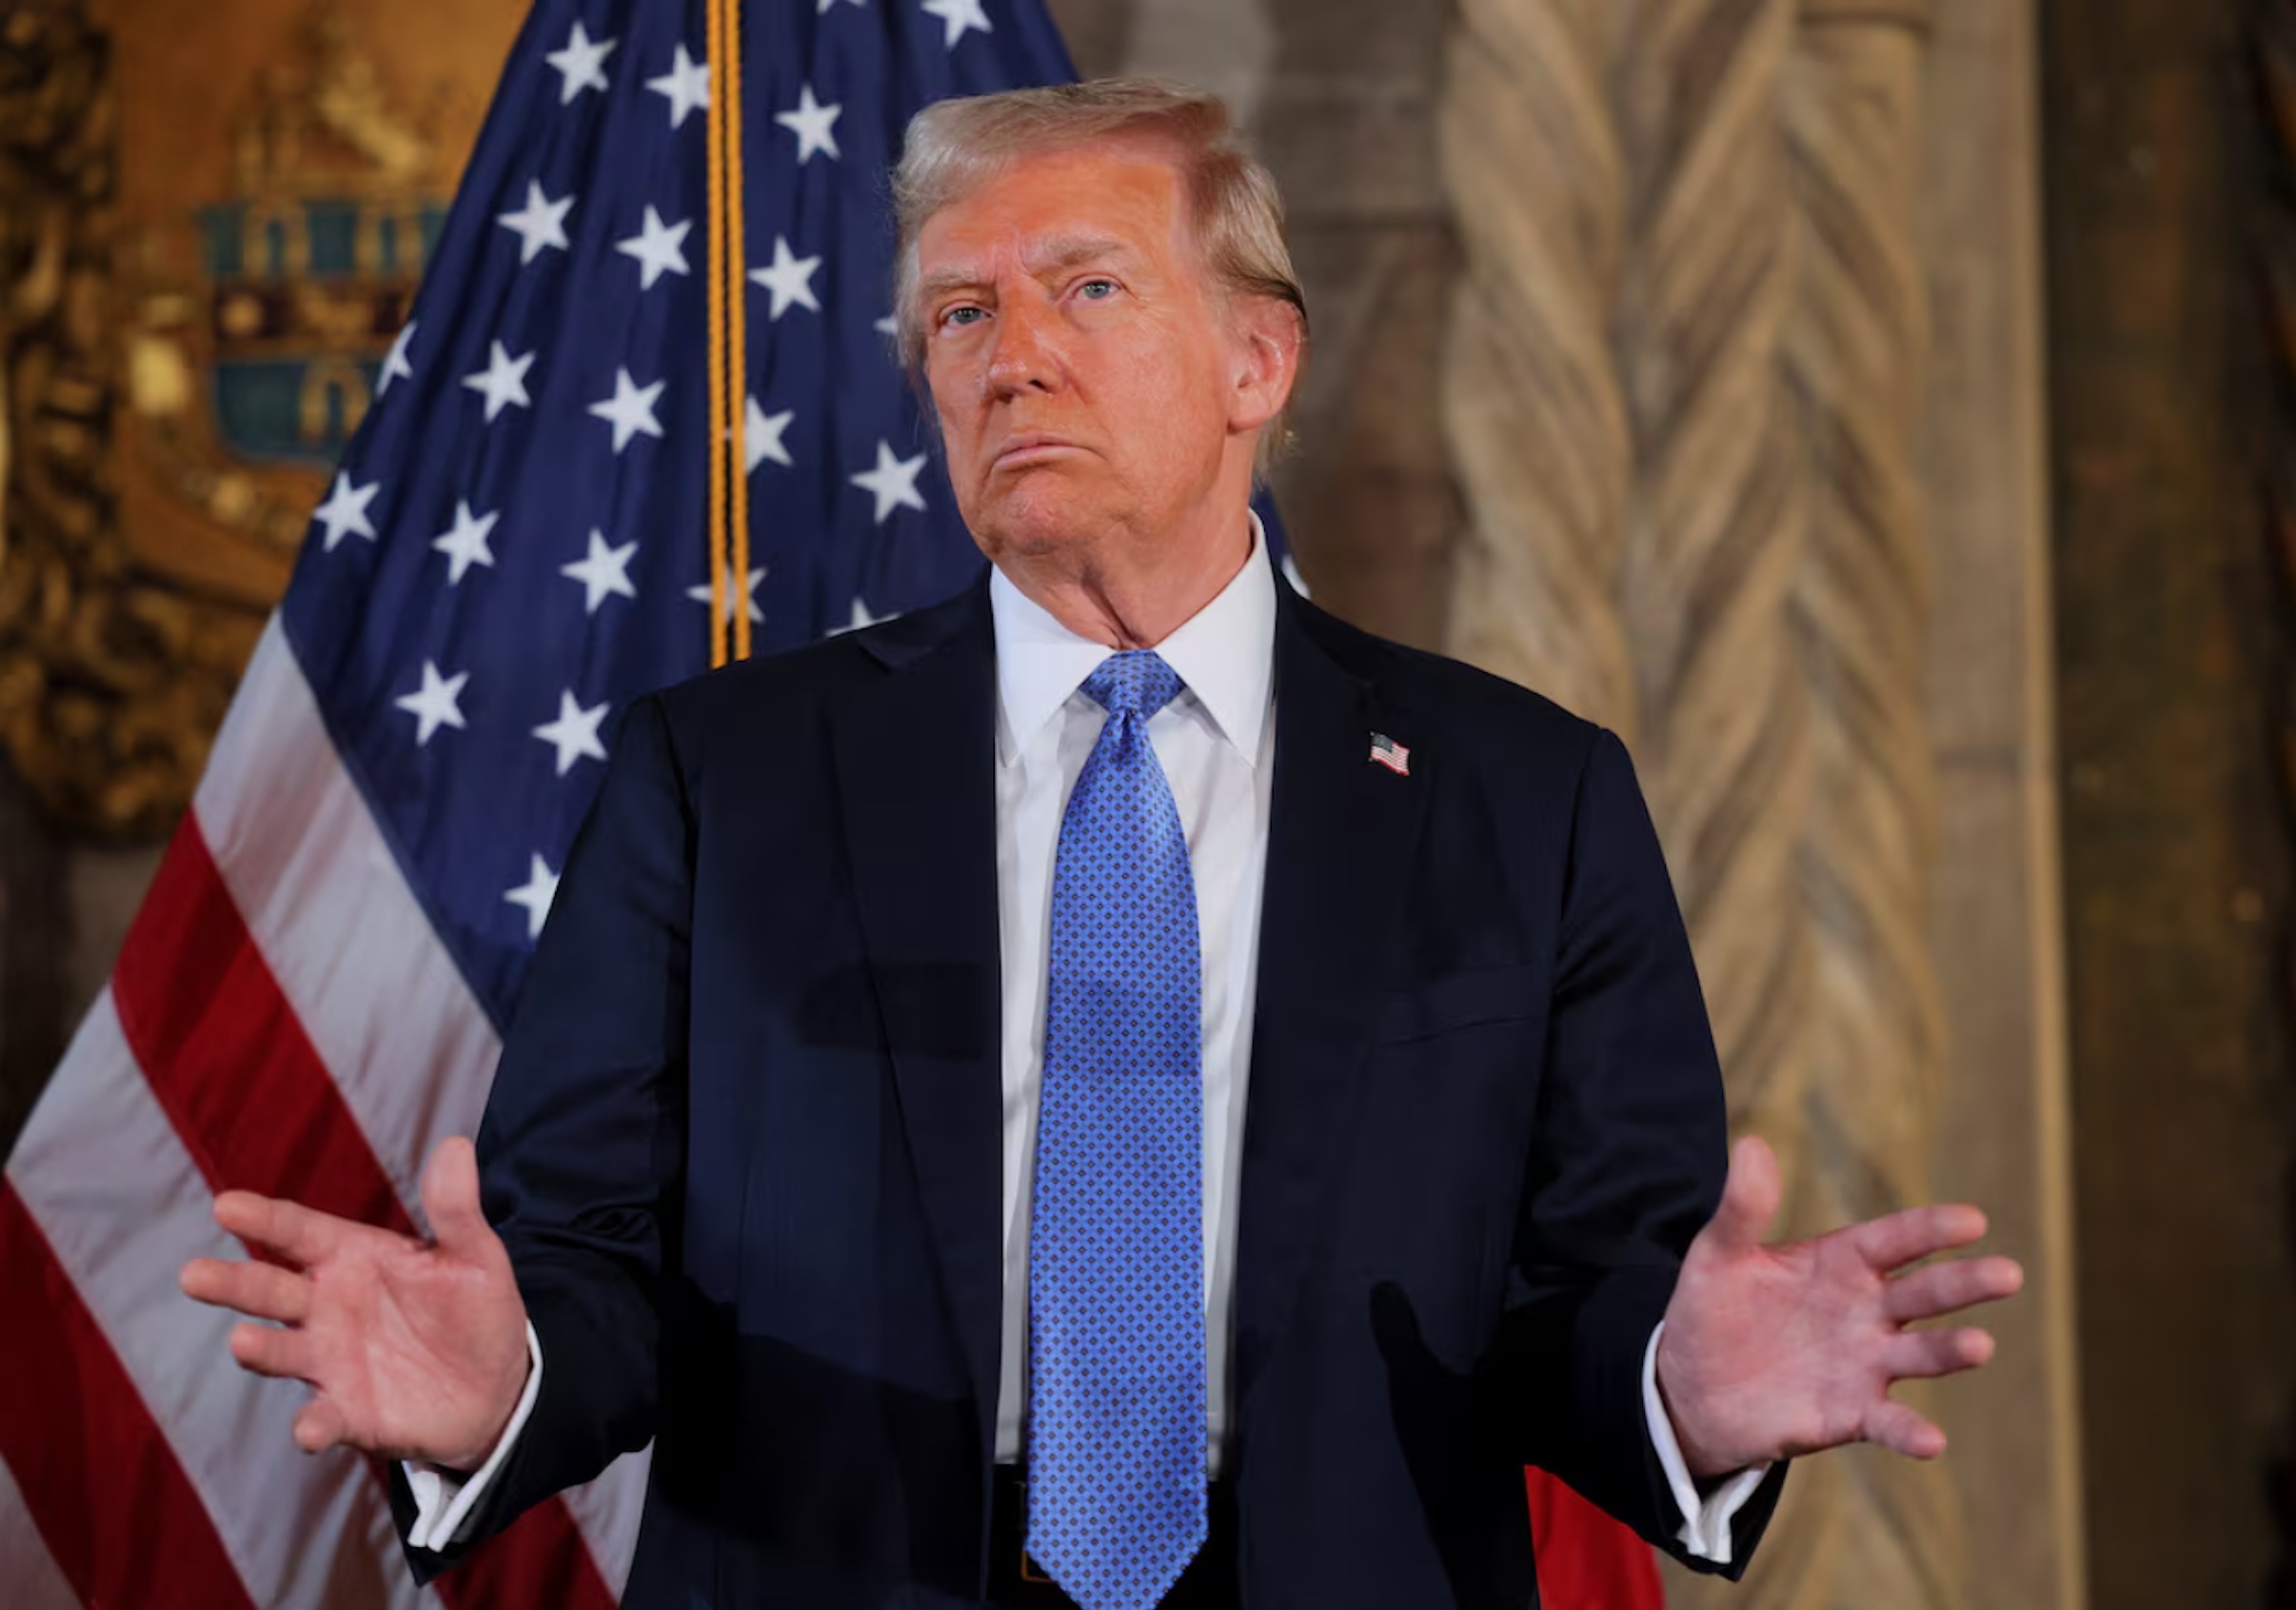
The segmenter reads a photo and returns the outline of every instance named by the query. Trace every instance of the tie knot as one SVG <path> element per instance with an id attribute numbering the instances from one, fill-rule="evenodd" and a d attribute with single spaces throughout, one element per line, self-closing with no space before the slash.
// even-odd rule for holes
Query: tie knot
<path id="1" fill-rule="evenodd" d="M 1154 715 L 1178 695 L 1183 686 L 1180 678 L 1155 651 L 1144 649 L 1114 653 L 1082 682 L 1082 690 L 1114 716 L 1135 715 L 1144 719 Z"/>

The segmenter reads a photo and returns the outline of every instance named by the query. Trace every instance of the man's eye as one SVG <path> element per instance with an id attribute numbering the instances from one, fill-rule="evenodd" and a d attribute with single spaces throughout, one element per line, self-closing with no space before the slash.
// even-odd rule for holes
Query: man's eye
<path id="1" fill-rule="evenodd" d="M 949 309 L 943 313 L 941 320 L 944 327 L 962 328 L 975 323 L 979 317 L 984 316 L 983 309 L 970 306 L 960 306 Z"/>
<path id="2" fill-rule="evenodd" d="M 1079 288 L 1079 294 L 1089 299 L 1103 300 L 1115 294 L 1118 288 L 1114 281 L 1106 279 L 1095 279 L 1084 282 Z"/>

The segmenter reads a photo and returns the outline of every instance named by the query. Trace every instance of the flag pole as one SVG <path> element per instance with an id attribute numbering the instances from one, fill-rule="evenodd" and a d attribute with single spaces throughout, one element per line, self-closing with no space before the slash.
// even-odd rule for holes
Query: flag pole
<path id="1" fill-rule="evenodd" d="M 706 0 L 707 59 L 718 68 L 719 82 L 710 99 L 706 128 L 708 257 L 707 319 L 709 427 L 707 540 L 709 551 L 709 663 L 714 669 L 727 661 L 728 547 L 725 538 L 730 514 L 727 471 L 734 426 L 729 407 L 728 276 L 731 249 L 726 189 L 727 135 L 733 99 L 726 91 L 724 65 L 732 56 L 725 44 L 732 0 Z"/>
<path id="2" fill-rule="evenodd" d="M 746 427 L 745 189 L 743 165 L 741 0 L 713 0 L 722 8 L 722 37 L 725 202 L 727 353 L 726 416 L 729 423 L 730 543 L 731 658 L 747 659 L 752 650 L 748 459 L 743 434 Z"/>

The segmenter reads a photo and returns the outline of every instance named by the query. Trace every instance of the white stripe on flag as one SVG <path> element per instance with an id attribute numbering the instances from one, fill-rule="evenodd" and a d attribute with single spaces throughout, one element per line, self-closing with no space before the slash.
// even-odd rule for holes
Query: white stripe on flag
<path id="1" fill-rule="evenodd" d="M 363 1461 L 347 1453 L 306 1458 L 292 1444 L 291 1419 L 307 1393 L 296 1383 L 265 1381 L 237 1369 L 227 1348 L 231 1317 L 181 1296 L 176 1274 L 190 1257 L 241 1257 L 243 1249 L 213 1223 L 209 1190 L 131 1056 L 108 988 L 92 1007 L 18 1143 L 7 1172 L 173 1449 L 255 1602 L 268 1610 L 345 1605 L 438 1608 L 436 1600 L 415 1587 L 400 1558 L 385 1493 Z"/>
<path id="2" fill-rule="evenodd" d="M 202 833 L 243 920 L 406 1208 L 421 1224 L 418 1187 L 422 1165 L 440 1138 L 475 1133 L 501 1048 L 494 1030 L 429 924 L 325 729 L 312 694 L 274 615 L 232 703 L 193 803 Z"/>
<path id="3" fill-rule="evenodd" d="M 30 1514 L 14 1478 L 4 1461 L 0 1461 L 0 1589 L 5 1589 L 9 1610 L 81 1610 L 79 1600 L 58 1568 Z"/>
<path id="4" fill-rule="evenodd" d="M 241 683 L 193 804 L 200 828 L 243 921 L 408 1212 L 420 1224 L 419 1178 L 431 1148 L 447 1134 L 475 1135 L 501 1049 L 495 1031 L 422 909 L 327 731 L 307 682 L 274 615 Z M 608 1586 L 619 1596 L 634 1547 L 651 1456 L 644 1452 L 617 1461 L 596 1481 L 565 1494 L 568 1506 Z"/>
<path id="5" fill-rule="evenodd" d="M 621 1457 L 593 1481 L 565 1491 L 564 1498 L 611 1594 L 619 1601 L 625 1586 L 635 1548 L 649 1478 L 651 1443 L 637 1453 Z"/>

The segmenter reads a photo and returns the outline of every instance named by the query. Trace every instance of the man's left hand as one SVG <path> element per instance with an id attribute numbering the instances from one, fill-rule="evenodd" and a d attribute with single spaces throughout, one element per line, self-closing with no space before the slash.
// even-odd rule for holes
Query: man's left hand
<path id="1" fill-rule="evenodd" d="M 1691 1246 L 1667 1314 L 1656 1364 L 1660 1391 L 1690 1471 L 1702 1481 L 1773 1461 L 1864 1440 L 1916 1458 L 1934 1458 L 1947 1444 L 1942 1429 L 1888 1394 L 1897 1380 L 1946 1375 L 1983 1364 L 1994 1351 L 1991 1335 L 1973 1326 L 1915 1330 L 1908 1326 L 2011 1295 L 2024 1283 L 2021 1266 L 2004 1256 L 1949 1260 L 1898 1273 L 1932 1255 L 1967 1246 L 1986 1234 L 1986 1217 L 1971 1205 L 1911 1208 L 1802 1242 L 1762 1245 L 1781 1201 L 1778 1163 L 1765 1142 L 1749 1138 L 1735 1147 L 1721 1206 Z"/>

